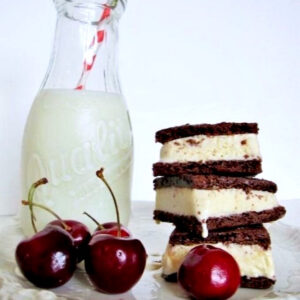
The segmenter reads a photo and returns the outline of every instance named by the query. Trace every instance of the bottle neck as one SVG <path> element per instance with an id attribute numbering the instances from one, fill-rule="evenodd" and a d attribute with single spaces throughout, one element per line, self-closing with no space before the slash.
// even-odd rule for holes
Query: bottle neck
<path id="1" fill-rule="evenodd" d="M 118 17 L 114 9 L 105 5 L 83 6 L 78 5 L 65 1 L 61 1 L 64 5 L 57 6 L 58 12 L 55 37 L 53 50 L 48 70 L 41 88 L 50 89 L 83 89 L 109 92 L 114 93 L 121 93 L 118 71 L 117 49 L 118 37 Z"/>

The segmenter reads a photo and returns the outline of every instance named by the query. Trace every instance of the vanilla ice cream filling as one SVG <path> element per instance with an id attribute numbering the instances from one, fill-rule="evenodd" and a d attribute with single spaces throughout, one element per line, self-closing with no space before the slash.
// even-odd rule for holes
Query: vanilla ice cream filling
<path id="1" fill-rule="evenodd" d="M 252 190 L 247 192 L 241 189 L 213 189 L 209 190 L 178 187 L 164 187 L 156 190 L 156 210 L 162 211 L 177 215 L 190 216 L 196 217 L 203 226 L 203 237 L 207 237 L 208 233 L 206 227 L 206 222 L 208 218 L 221 217 L 248 212 L 259 212 L 265 210 L 272 209 L 278 206 L 278 203 L 275 194 L 265 191 Z"/>
<path id="2" fill-rule="evenodd" d="M 274 265 L 272 257 L 271 249 L 265 249 L 258 245 L 243 245 L 231 243 L 226 244 L 222 243 L 218 243 L 210 245 L 224 250 L 233 256 L 239 266 L 240 270 L 241 276 L 256 277 L 264 276 L 271 279 L 275 279 L 275 274 Z M 193 248 L 200 244 L 186 245 L 173 245 L 168 244 L 167 248 L 163 256 L 162 261 L 163 275 L 170 275 L 178 272 L 179 268 L 188 252 Z"/>
<path id="3" fill-rule="evenodd" d="M 160 161 L 169 163 L 176 162 L 196 162 L 203 161 L 201 162 L 221 160 L 244 160 L 261 159 L 257 138 L 257 134 L 235 134 L 233 135 L 223 135 L 213 136 L 199 135 L 177 139 L 164 143 L 161 149 L 160 156 Z"/>
<path id="4" fill-rule="evenodd" d="M 164 211 L 172 214 L 190 216 L 195 216 L 200 222 L 211 217 L 220 217 L 252 211 L 258 212 L 276 207 L 278 204 L 275 194 L 266 191 L 252 190 L 247 192 L 241 189 L 237 189 L 233 188 L 229 189 L 213 189 L 209 190 L 178 187 L 164 187 L 156 190 L 156 210 Z"/>

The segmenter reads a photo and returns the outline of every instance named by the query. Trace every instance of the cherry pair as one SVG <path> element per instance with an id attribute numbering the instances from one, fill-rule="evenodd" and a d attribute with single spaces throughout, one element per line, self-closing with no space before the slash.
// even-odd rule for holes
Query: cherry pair
<path id="1" fill-rule="evenodd" d="M 28 201 L 23 201 L 23 205 L 29 205 L 32 223 L 35 233 L 31 238 L 21 241 L 17 246 L 15 255 L 17 263 L 24 276 L 35 285 L 42 288 L 54 288 L 62 285 L 68 281 L 74 273 L 76 268 L 76 264 L 84 259 L 86 272 L 94 286 L 100 291 L 106 293 L 122 293 L 127 291 L 138 282 L 144 271 L 147 255 L 144 247 L 140 240 L 132 238 L 128 230 L 120 224 L 119 217 L 119 213 L 116 200 L 112 191 L 105 179 L 102 168 L 95 173 L 105 184 L 109 189 L 111 193 L 115 204 L 117 217 L 117 222 L 111 222 L 100 225 L 97 221 L 97 227 L 94 233 L 91 235 L 87 227 L 83 224 L 75 220 L 63 220 L 51 210 L 44 206 L 33 202 L 33 197 L 35 189 L 42 184 L 49 182 L 44 178 L 38 181 L 31 186 L 28 196 Z M 42 208 L 53 214 L 58 219 L 49 223 L 42 231 L 38 232 L 35 225 L 35 217 L 33 211 L 33 206 Z"/>

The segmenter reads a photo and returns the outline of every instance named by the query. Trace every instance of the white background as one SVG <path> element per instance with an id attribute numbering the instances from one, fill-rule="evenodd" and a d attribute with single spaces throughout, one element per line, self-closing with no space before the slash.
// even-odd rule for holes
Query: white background
<path id="1" fill-rule="evenodd" d="M 275 181 L 279 187 L 278 197 L 282 199 L 299 198 L 300 194 L 300 138 L 299 101 L 300 65 L 299 61 L 300 47 L 300 0 L 242 0 L 185 0 L 130 0 L 120 25 L 120 68 L 123 91 L 126 97 L 132 120 L 135 140 L 135 163 L 133 193 L 133 200 L 154 200 L 151 166 L 159 157 L 160 146 L 154 143 L 154 134 L 158 129 L 186 123 L 195 123 L 227 121 L 258 121 L 260 129 L 259 137 L 263 158 L 263 177 Z M 22 131 L 29 108 L 39 88 L 47 67 L 53 41 L 56 13 L 51 0 L 0 0 L 0 64 L 0 213 L 14 212 L 19 196 L 19 168 Z"/>

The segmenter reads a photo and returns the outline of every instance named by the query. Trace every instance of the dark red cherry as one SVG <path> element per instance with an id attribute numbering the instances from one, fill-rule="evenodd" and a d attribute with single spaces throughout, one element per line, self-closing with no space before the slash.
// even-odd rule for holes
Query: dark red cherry
<path id="1" fill-rule="evenodd" d="M 113 294 L 126 292 L 136 284 L 142 275 L 145 268 L 147 254 L 143 245 L 138 239 L 133 239 L 129 237 L 130 233 L 120 223 L 120 217 L 117 202 L 113 192 L 110 186 L 104 177 L 102 168 L 95 173 L 99 177 L 109 190 L 115 205 L 117 222 L 112 222 L 101 225 L 87 213 L 84 213 L 94 220 L 98 227 L 87 247 L 85 259 L 85 268 L 88 276 L 95 287 L 100 291 L 106 293 Z"/>
<path id="2" fill-rule="evenodd" d="M 90 241 L 91 235 L 87 226 L 80 222 L 75 220 L 61 220 L 63 221 L 58 220 L 54 220 L 49 223 L 51 225 L 55 225 L 67 230 L 73 238 L 74 245 L 76 249 L 77 253 L 77 263 L 81 262 L 84 258 L 84 256 L 85 250 L 89 241 Z M 65 229 L 65 225 L 69 228 Z M 63 224 L 62 221 L 66 224 L 65 224 Z"/>
<path id="3" fill-rule="evenodd" d="M 98 234 L 93 236 L 88 245 L 85 260 L 85 268 L 88 276 L 93 284 L 100 292 L 112 294 L 123 293 L 132 288 L 138 281 L 142 275 L 145 268 L 147 254 L 143 245 L 138 239 L 117 237 L 106 234 Z"/>
<path id="4" fill-rule="evenodd" d="M 54 288 L 62 285 L 68 281 L 72 276 L 76 268 L 76 252 L 71 235 L 61 228 L 57 226 L 49 226 L 31 237 L 20 242 L 17 247 L 15 253 L 16 260 L 19 267 L 24 276 L 31 282 L 38 287 L 43 288 Z"/>
<path id="5" fill-rule="evenodd" d="M 97 228 L 93 234 L 93 236 L 97 235 L 98 234 L 108 234 L 118 237 L 116 236 L 125 237 L 130 237 L 131 235 L 130 231 L 124 226 L 122 225 L 120 225 L 120 236 L 119 233 L 118 222 L 108 222 L 103 224 L 102 225 L 102 229 Z"/>
<path id="6" fill-rule="evenodd" d="M 202 245 L 194 248 L 187 254 L 178 272 L 178 280 L 180 284 L 187 292 L 191 296 L 196 299 L 211 300 L 222 300 L 227 299 L 235 293 L 240 284 L 240 271 L 238 265 L 233 257 L 227 252 L 221 249 L 206 245 Z"/>

